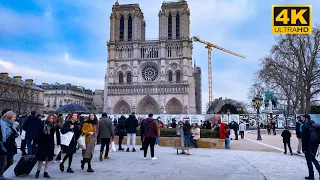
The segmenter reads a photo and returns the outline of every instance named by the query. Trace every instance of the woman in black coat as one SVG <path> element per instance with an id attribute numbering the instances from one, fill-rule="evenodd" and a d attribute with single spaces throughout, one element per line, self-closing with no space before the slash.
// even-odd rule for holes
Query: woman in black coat
<path id="1" fill-rule="evenodd" d="M 64 124 L 61 129 L 61 133 L 64 134 L 65 134 L 71 131 L 72 132 L 74 133 L 73 137 L 69 145 L 69 146 L 62 145 L 63 154 L 64 153 L 66 153 L 65 157 L 64 157 L 62 162 L 60 165 L 60 170 L 63 171 L 64 171 L 64 163 L 68 158 L 69 160 L 67 172 L 70 173 L 74 173 L 74 172 L 71 168 L 72 161 L 73 157 L 73 155 L 77 150 L 77 141 L 81 135 L 80 126 L 78 122 L 78 115 L 77 113 L 73 113 L 68 119 Z"/>
<path id="2" fill-rule="evenodd" d="M 16 153 L 17 155 L 17 148 L 15 140 L 16 137 L 18 137 L 18 134 L 16 130 L 17 124 L 12 123 L 16 120 L 16 114 L 12 111 L 8 111 L 1 117 L 0 124 L 5 126 L 4 127 L 0 127 L 0 144 L 1 142 L 0 151 L 0 179 L 5 179 L 3 176 L 4 172 L 13 164 L 13 158 Z M 6 132 L 1 131 L 6 128 Z"/>
<path id="3" fill-rule="evenodd" d="M 49 178 L 48 169 L 51 161 L 53 160 L 54 154 L 55 143 L 54 136 L 56 133 L 57 143 L 58 148 L 60 145 L 60 134 L 59 130 L 54 122 L 54 120 L 56 117 L 52 114 L 50 114 L 47 119 L 48 120 L 44 121 L 40 129 L 37 141 L 38 148 L 37 149 L 36 157 L 38 161 L 38 166 L 37 171 L 35 177 L 38 178 L 44 161 L 46 161 L 45 165 L 44 176 L 44 177 Z"/>

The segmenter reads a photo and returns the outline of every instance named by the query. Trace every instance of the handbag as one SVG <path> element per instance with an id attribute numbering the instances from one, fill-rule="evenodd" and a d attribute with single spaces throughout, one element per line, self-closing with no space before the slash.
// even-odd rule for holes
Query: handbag
<path id="1" fill-rule="evenodd" d="M 77 142 L 79 146 L 82 150 L 86 150 L 86 145 L 85 141 L 86 139 L 85 135 L 81 135 L 77 141 Z"/>
<path id="2" fill-rule="evenodd" d="M 21 135 L 21 139 L 24 140 L 25 140 L 26 132 L 25 130 L 22 130 Z"/>
<path id="3" fill-rule="evenodd" d="M 57 156 L 61 151 L 61 147 L 59 147 L 55 146 L 54 152 L 54 156 L 55 154 Z"/>
<path id="4" fill-rule="evenodd" d="M 72 139 L 74 135 L 74 133 L 70 131 L 64 134 L 60 133 L 61 144 L 67 146 L 69 146 Z"/>
<path id="5" fill-rule="evenodd" d="M 115 143 L 113 140 L 111 143 L 111 150 L 114 152 L 116 152 L 116 148 Z"/>

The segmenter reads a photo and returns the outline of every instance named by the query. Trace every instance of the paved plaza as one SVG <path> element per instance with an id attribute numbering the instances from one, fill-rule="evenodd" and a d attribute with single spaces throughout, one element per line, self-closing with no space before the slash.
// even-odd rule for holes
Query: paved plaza
<path id="1" fill-rule="evenodd" d="M 50 168 L 49 173 L 53 179 L 70 179 L 86 180 L 91 178 L 104 180 L 103 179 L 113 180 L 157 179 L 194 180 L 199 179 L 236 180 L 240 179 L 263 180 L 281 180 L 285 179 L 296 180 L 304 179 L 308 172 L 304 157 L 293 155 L 295 156 L 285 155 L 280 152 L 267 152 L 251 151 L 231 150 L 195 149 L 191 150 L 192 155 L 176 155 L 176 151 L 171 147 L 156 147 L 155 152 L 159 160 L 143 160 L 143 153 L 139 150 L 136 152 L 110 152 L 111 159 L 102 162 L 98 161 L 99 147 L 97 144 L 93 162 L 93 169 L 96 171 L 92 174 L 80 169 L 80 165 L 81 155 L 80 151 L 75 154 L 74 160 L 72 168 L 76 171 L 73 175 L 59 170 L 58 163 L 53 163 Z M 16 163 L 21 155 L 19 154 L 15 156 L 15 163 L 5 174 L 6 177 L 25 180 L 34 178 L 36 167 L 33 169 L 32 173 L 28 176 L 18 178 L 14 176 L 13 170 Z M 42 172 L 40 178 L 43 179 Z"/>

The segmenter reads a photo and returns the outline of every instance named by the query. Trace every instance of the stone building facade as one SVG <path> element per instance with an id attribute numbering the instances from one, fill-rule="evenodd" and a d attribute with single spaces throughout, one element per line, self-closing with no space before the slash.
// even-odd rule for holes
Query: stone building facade
<path id="1" fill-rule="evenodd" d="M 42 111 L 44 102 L 44 93 L 43 89 L 39 88 L 34 84 L 33 79 L 27 79 L 23 81 L 21 76 L 15 76 L 11 78 L 8 73 L 0 73 L 0 110 L 7 108 L 9 108 L 19 114 L 25 113 L 29 113 L 33 110 Z"/>
<path id="2" fill-rule="evenodd" d="M 93 93 L 93 108 L 95 111 L 95 113 L 99 114 L 103 113 L 104 101 L 104 90 L 95 90 Z"/>
<path id="3" fill-rule="evenodd" d="M 42 83 L 42 84 L 37 86 L 44 90 L 44 112 L 49 113 L 55 112 L 58 108 L 63 106 L 64 105 L 73 103 L 78 104 L 80 104 L 86 107 L 90 110 L 93 110 L 93 94 L 92 90 L 88 89 L 85 89 L 84 87 L 73 85 L 69 83 L 65 84 L 61 84 L 57 83 L 53 84 Z"/>
<path id="4" fill-rule="evenodd" d="M 198 114 L 202 114 L 202 85 L 201 81 L 202 83 L 201 74 L 201 68 L 196 66 L 196 64 L 194 64 L 194 70 L 195 86 L 195 97 L 196 109 L 196 113 Z"/>
<path id="5" fill-rule="evenodd" d="M 143 14 L 138 4 L 125 4 L 121 5 L 117 2 L 113 6 L 110 18 L 110 39 L 107 44 L 108 50 L 108 61 L 107 72 L 105 78 L 104 105 L 104 111 L 113 114 L 127 114 L 133 112 L 140 114 L 145 114 L 150 113 L 159 114 L 163 113 L 170 114 L 179 114 L 186 113 L 193 114 L 197 113 L 198 103 L 196 103 L 195 72 L 200 73 L 194 70 L 192 63 L 192 51 L 193 45 L 190 36 L 190 12 L 186 0 L 181 0 L 178 2 L 163 2 L 158 15 L 159 19 L 159 36 L 157 40 L 148 40 L 145 38 L 146 24 Z M 198 94 L 201 100 L 201 88 Z"/>

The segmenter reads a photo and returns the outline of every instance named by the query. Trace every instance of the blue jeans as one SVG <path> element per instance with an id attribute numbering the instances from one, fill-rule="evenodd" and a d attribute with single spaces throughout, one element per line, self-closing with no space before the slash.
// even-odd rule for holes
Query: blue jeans
<path id="1" fill-rule="evenodd" d="M 155 140 L 155 144 L 158 145 L 158 142 L 159 138 L 158 136 Z"/>
<path id="2" fill-rule="evenodd" d="M 196 140 L 192 138 L 191 137 L 191 141 L 197 149 L 198 146 L 197 145 L 197 140 Z"/>
<path id="3" fill-rule="evenodd" d="M 28 155 L 35 155 L 36 151 L 36 147 L 37 143 L 36 138 L 32 138 L 34 139 L 26 139 L 27 148 L 28 152 Z"/>
<path id="4" fill-rule="evenodd" d="M 184 146 L 186 147 L 190 147 L 190 142 L 191 136 L 189 135 L 184 135 Z M 187 144 L 187 145 L 186 146 L 186 144 Z"/>
<path id="5" fill-rule="evenodd" d="M 230 138 L 226 138 L 225 140 L 226 144 L 225 142 L 225 148 L 230 148 Z"/>
<path id="6" fill-rule="evenodd" d="M 319 145 L 314 145 L 312 144 L 309 149 L 305 152 L 305 157 L 306 159 L 309 172 L 309 177 L 314 177 L 314 172 L 312 163 L 314 164 L 318 172 L 320 173 L 320 167 L 319 163 L 316 159 L 316 155 Z"/>

